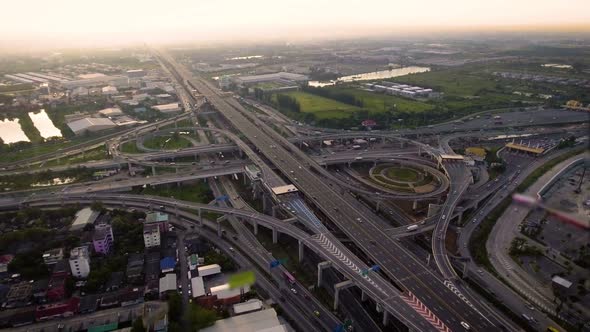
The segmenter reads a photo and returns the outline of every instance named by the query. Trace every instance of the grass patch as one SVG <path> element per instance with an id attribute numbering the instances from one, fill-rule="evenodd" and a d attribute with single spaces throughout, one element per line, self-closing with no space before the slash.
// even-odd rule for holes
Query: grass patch
<path id="1" fill-rule="evenodd" d="M 326 98 L 303 92 L 289 92 L 284 94 L 296 99 L 301 108 L 301 112 L 308 113 L 314 113 L 317 119 L 328 118 L 346 118 L 352 113 L 360 110 L 360 108 L 355 106 L 350 105 Z"/>
<path id="2" fill-rule="evenodd" d="M 204 182 L 198 182 L 196 183 L 185 184 L 181 186 L 169 185 L 136 189 L 134 192 L 139 194 L 166 197 L 174 197 L 175 199 L 198 203 L 208 204 L 214 198 L 213 194 L 208 185 Z"/>
<path id="3" fill-rule="evenodd" d="M 34 90 L 34 88 L 32 84 L 28 83 L 24 83 L 22 84 L 17 84 L 4 86 L 0 86 L 0 93 L 12 93 L 24 91 Z"/>
<path id="4" fill-rule="evenodd" d="M 128 153 L 135 154 L 144 152 L 140 150 L 139 150 L 135 141 L 128 141 L 130 142 L 126 142 L 121 145 L 121 151 L 124 153 Z"/>
<path id="5" fill-rule="evenodd" d="M 418 180 L 419 176 L 418 172 L 412 169 L 408 168 L 388 168 L 386 172 L 386 176 L 391 179 L 399 181 L 414 182 Z"/>
<path id="6" fill-rule="evenodd" d="M 108 159 L 109 157 L 107 152 L 106 147 L 102 146 L 101 147 L 78 154 L 70 156 L 66 158 L 60 158 L 59 161 L 56 158 L 44 164 L 44 166 L 49 167 L 53 166 L 68 165 L 74 164 L 91 161 Z"/>
<path id="7" fill-rule="evenodd" d="M 144 142 L 144 146 L 150 149 L 161 149 L 172 150 L 186 148 L 192 146 L 191 142 L 177 134 L 174 134 L 170 136 L 155 136 L 145 140 Z"/>
<path id="8" fill-rule="evenodd" d="M 426 103 L 380 93 L 366 91 L 355 88 L 341 88 L 335 87 L 329 89 L 346 93 L 356 96 L 355 97 L 363 102 L 363 108 L 367 109 L 371 113 L 377 113 L 386 112 L 395 105 L 395 109 L 411 112 L 421 112 L 427 110 L 434 109 L 433 105 Z"/>

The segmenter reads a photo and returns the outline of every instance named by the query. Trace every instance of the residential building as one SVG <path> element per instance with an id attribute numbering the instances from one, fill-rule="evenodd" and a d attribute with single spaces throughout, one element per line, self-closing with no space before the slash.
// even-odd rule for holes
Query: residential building
<path id="1" fill-rule="evenodd" d="M 57 248 L 45 252 L 42 257 L 44 262 L 47 266 L 51 266 L 55 264 L 64 258 L 64 248 Z"/>
<path id="2" fill-rule="evenodd" d="M 0 255 L 0 273 L 3 273 L 8 271 L 8 266 L 12 260 L 13 260 L 14 256 L 9 254 L 4 254 L 6 255 Z"/>
<path id="3" fill-rule="evenodd" d="M 169 215 L 165 213 L 159 212 L 151 212 L 146 214 L 145 222 L 143 223 L 148 224 L 150 224 L 157 225 L 160 231 L 160 233 L 164 233 L 168 231 L 169 227 L 168 223 L 169 221 Z"/>
<path id="4" fill-rule="evenodd" d="M 32 294 L 32 284 L 28 281 L 23 281 L 18 283 L 11 286 L 8 293 L 6 297 L 5 308 L 12 308 L 24 306 L 30 302 Z"/>
<path id="5" fill-rule="evenodd" d="M 69 261 L 71 270 L 73 276 L 77 278 L 86 278 L 90 271 L 90 260 L 88 248 L 87 246 L 77 247 L 72 249 L 70 253 L 70 257 Z"/>
<path id="6" fill-rule="evenodd" d="M 94 251 L 101 254 L 106 255 L 110 252 L 114 244 L 114 238 L 112 229 L 111 225 L 107 224 L 100 224 L 95 227 L 93 234 L 93 243 Z"/>
<path id="7" fill-rule="evenodd" d="M 263 306 L 263 302 L 261 300 L 257 299 L 251 299 L 245 302 L 239 303 L 233 305 L 233 310 L 236 315 L 248 313 L 250 312 L 262 310 Z"/>
<path id="8" fill-rule="evenodd" d="M 129 256 L 128 260 L 126 272 L 127 280 L 130 283 L 138 283 L 143 281 L 144 263 L 144 258 L 143 254 L 134 253 Z M 159 261 L 159 256 L 158 259 Z"/>
<path id="9" fill-rule="evenodd" d="M 172 257 L 164 257 L 160 262 L 160 268 L 162 273 L 173 272 L 176 265 L 176 262 L 174 258 Z"/>
<path id="10" fill-rule="evenodd" d="M 72 297 L 67 301 L 59 303 L 48 304 L 44 305 L 38 306 L 35 311 L 35 317 L 37 321 L 41 321 L 48 320 L 56 318 L 64 318 L 72 316 L 77 313 L 78 313 L 80 305 L 80 298 L 76 297 Z"/>
<path id="11" fill-rule="evenodd" d="M 161 239 L 160 232 L 158 225 L 152 224 L 144 224 L 143 229 L 144 244 L 146 248 L 158 247 L 160 244 Z"/>

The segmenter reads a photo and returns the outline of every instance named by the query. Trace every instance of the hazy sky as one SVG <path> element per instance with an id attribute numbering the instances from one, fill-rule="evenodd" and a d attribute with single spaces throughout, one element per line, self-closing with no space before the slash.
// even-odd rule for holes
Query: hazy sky
<path id="1" fill-rule="evenodd" d="M 0 43 L 23 42 L 35 39 L 50 44 L 77 41 L 110 41 L 155 39 L 160 40 L 184 39 L 209 40 L 251 37 L 256 38 L 292 38 L 338 35 L 349 32 L 359 35 L 387 30 L 461 27 L 470 28 L 485 26 L 540 25 L 584 24 L 588 26 L 590 19 L 590 0 L 371 0 L 176 0 L 99 0 L 95 1 L 75 0 L 11 0 L 2 2 L 2 14 L 0 18 Z"/>

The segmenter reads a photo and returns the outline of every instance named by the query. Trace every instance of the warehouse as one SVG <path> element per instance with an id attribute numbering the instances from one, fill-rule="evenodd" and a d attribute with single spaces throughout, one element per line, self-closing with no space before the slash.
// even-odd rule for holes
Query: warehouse
<path id="1" fill-rule="evenodd" d="M 74 134 L 79 135 L 85 134 L 87 132 L 96 132 L 109 129 L 116 127 L 116 124 L 108 118 L 84 118 L 79 120 L 67 123 L 68 127 L 71 129 Z"/>

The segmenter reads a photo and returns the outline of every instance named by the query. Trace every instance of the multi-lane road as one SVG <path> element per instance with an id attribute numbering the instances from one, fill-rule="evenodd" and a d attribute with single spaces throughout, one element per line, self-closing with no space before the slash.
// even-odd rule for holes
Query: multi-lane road
<path id="1" fill-rule="evenodd" d="M 255 125 L 242 113 L 246 112 L 237 105 L 230 105 L 203 81 L 185 76 L 196 89 L 207 98 L 209 102 L 221 112 L 235 128 L 241 132 L 247 139 L 307 196 L 316 203 L 317 207 L 381 267 L 385 274 L 394 279 L 402 288 L 407 297 L 415 296 L 428 307 L 428 311 L 422 315 L 423 317 L 432 315 L 437 316 L 432 325 L 437 330 L 451 329 L 458 330 L 464 329 L 461 322 L 466 322 L 475 330 L 484 330 L 493 329 L 496 325 L 475 310 L 444 285 L 444 282 L 429 270 L 406 249 L 391 239 L 380 229 L 374 226 L 370 216 L 360 214 L 339 192 L 323 182 L 310 168 L 307 160 L 300 160 L 301 156 L 296 153 L 296 147 L 286 143 L 271 132 L 266 131 Z"/>

